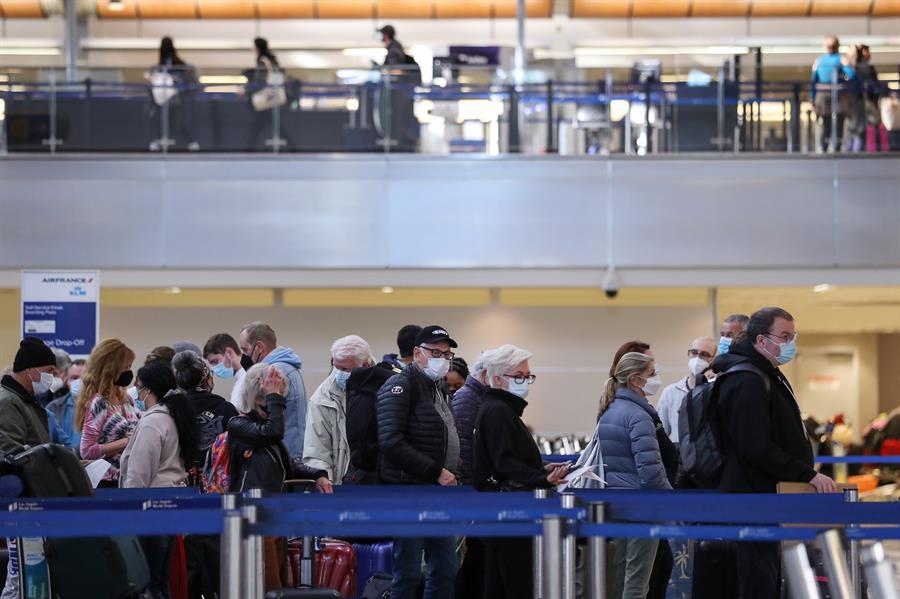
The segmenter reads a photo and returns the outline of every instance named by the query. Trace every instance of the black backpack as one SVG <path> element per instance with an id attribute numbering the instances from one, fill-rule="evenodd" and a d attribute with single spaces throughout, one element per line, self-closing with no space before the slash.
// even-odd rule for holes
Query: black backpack
<path id="1" fill-rule="evenodd" d="M 702 488 L 712 488 L 717 486 L 724 463 L 724 457 L 720 441 L 718 421 L 718 384 L 725 376 L 737 372 L 753 372 L 762 379 L 767 396 L 770 391 L 770 382 L 766 374 L 749 362 L 741 362 L 718 374 L 714 381 L 697 385 L 684 396 L 679 413 L 679 450 L 681 461 L 682 474 L 688 477 L 693 483 Z"/>

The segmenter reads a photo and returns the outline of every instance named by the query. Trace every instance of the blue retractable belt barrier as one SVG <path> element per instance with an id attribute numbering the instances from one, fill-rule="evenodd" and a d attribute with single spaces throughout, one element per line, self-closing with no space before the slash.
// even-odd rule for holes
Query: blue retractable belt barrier
<path id="1" fill-rule="evenodd" d="M 871 464 L 875 465 L 888 464 L 896 464 L 900 465 L 900 456 L 857 456 L 817 456 L 814 461 L 821 464 Z M 550 462 L 557 463 L 569 461 L 576 462 L 581 454 L 545 454 L 542 457 L 545 462 Z"/>

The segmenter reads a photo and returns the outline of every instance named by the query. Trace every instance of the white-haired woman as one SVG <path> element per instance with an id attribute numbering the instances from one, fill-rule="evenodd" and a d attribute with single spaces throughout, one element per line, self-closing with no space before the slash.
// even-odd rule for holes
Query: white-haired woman
<path id="1" fill-rule="evenodd" d="M 350 468 L 350 448 L 348 442 L 346 428 L 346 392 L 347 382 L 353 370 L 374 365 L 375 361 L 371 348 L 365 340 L 355 334 L 335 340 L 331 348 L 332 371 L 311 396 L 308 403 L 303 452 L 303 462 L 306 466 L 326 471 L 329 478 L 339 485 Z"/>
<path id="2" fill-rule="evenodd" d="M 512 345 L 504 345 L 487 353 L 483 360 L 488 387 L 476 418 L 473 446 L 473 472 L 476 489 L 483 491 L 510 491 L 552 487 L 563 482 L 567 470 L 565 466 L 547 468 L 543 462 L 539 450 L 522 418 L 530 385 L 534 382 L 535 376 L 530 369 L 529 360 L 533 357 L 530 352 Z M 499 599 L 529 599 L 533 596 L 531 570 L 532 551 L 530 539 L 485 539 L 486 555 L 484 596 Z"/>

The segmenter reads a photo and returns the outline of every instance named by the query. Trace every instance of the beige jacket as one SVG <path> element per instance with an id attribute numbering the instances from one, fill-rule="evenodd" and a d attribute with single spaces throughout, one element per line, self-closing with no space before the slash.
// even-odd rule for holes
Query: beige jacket
<path id="1" fill-rule="evenodd" d="M 346 431 L 346 393 L 337 386 L 332 372 L 323 382 L 309 399 L 303 450 L 303 464 L 309 467 L 327 471 L 329 479 L 335 484 L 339 484 L 349 469 L 350 459 L 350 451 Z"/>
<path id="2" fill-rule="evenodd" d="M 123 488 L 177 487 L 186 485 L 186 473 L 179 454 L 179 444 L 176 426 L 166 407 L 162 405 L 156 405 L 143 413 L 131 438 L 120 460 L 119 486 Z"/>

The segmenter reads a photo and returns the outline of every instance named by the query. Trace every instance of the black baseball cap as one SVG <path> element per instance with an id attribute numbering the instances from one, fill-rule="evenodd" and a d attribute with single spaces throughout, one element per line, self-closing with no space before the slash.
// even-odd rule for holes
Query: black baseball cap
<path id="1" fill-rule="evenodd" d="M 376 31 L 392 38 L 394 38 L 396 34 L 394 27 L 390 25 L 386 25 L 376 30 Z"/>
<path id="2" fill-rule="evenodd" d="M 429 325 L 431 326 L 424 327 L 417 337 L 416 340 L 416 346 L 421 345 L 426 343 L 430 344 L 447 341 L 451 348 L 457 348 L 458 346 L 456 342 L 451 338 L 445 328 L 439 325 Z"/>

